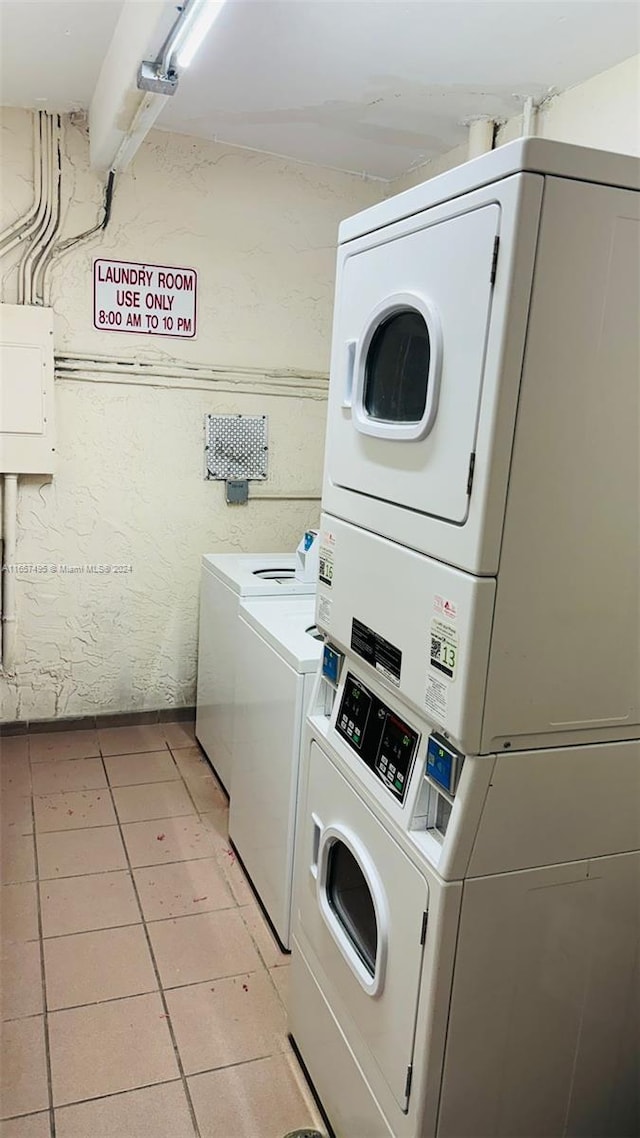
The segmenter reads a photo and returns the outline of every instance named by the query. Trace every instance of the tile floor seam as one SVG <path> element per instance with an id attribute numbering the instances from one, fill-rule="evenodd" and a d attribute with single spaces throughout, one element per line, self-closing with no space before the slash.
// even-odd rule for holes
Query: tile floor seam
<path id="1" fill-rule="evenodd" d="M 35 866 L 38 934 L 40 950 L 41 977 L 43 1006 L 43 1025 L 48 1098 L 49 1103 L 48 1112 L 49 1116 L 50 1138 L 56 1138 L 56 1127 L 53 1098 L 52 1068 L 49 1031 L 46 974 L 44 952 L 43 924 L 40 889 L 39 864 L 35 822 L 35 806 L 34 797 L 32 791 L 31 798 L 33 825 L 34 862 Z M 27 751 L 30 755 L 30 740 Z"/>
<path id="2" fill-rule="evenodd" d="M 133 866 L 132 870 L 151 869 L 156 869 L 160 866 L 174 865 L 194 861 L 201 861 L 213 856 L 210 852 L 199 857 L 191 857 L 182 860 L 155 862 Z M 122 868 L 110 870 L 103 870 L 92 873 L 72 874 L 64 876 L 60 875 L 40 879 L 44 881 L 54 881 L 73 880 L 79 877 L 96 876 L 108 873 L 128 872 Z M 64 831 L 47 831 L 41 836 L 46 836 L 51 833 L 81 833 L 85 830 L 90 830 L 114 828 L 119 830 L 121 838 L 124 842 L 124 836 L 119 825 L 113 825 L 109 827 L 87 827 Z M 160 821 L 171 821 L 174 819 L 160 819 Z M 126 823 L 123 825 L 135 825 L 139 823 Z M 17 882 L 8 884 L 22 884 L 22 882 Z M 183 817 L 191 817 L 191 815 L 184 815 Z M 151 819 L 146 821 L 159 821 Z M 234 900 L 234 906 L 238 903 Z"/>
<path id="3" fill-rule="evenodd" d="M 68 1011 L 75 1011 L 86 1008 L 96 1008 L 108 1004 L 113 1004 L 127 1000 L 135 999 L 139 996 L 154 995 L 159 992 L 159 988 L 154 988 L 143 991 L 131 993 L 119 996 L 110 996 L 103 999 L 93 1000 L 86 1003 L 59 1006 L 61 1007 L 50 1008 L 52 1014 L 64 1013 Z M 76 935 L 85 935 L 83 934 L 73 934 Z M 129 1088 L 131 1090 L 138 1088 Z"/>
<path id="4" fill-rule="evenodd" d="M 69 827 L 59 830 L 37 830 L 38 835 L 42 836 L 50 834 L 67 833 L 76 833 L 85 830 L 102 830 L 115 827 L 115 822 L 108 822 L 110 823 L 100 824 L 95 826 Z M 108 787 L 103 789 L 109 790 L 111 788 Z M 35 817 L 34 819 L 34 826 L 35 824 Z"/>
<path id="5" fill-rule="evenodd" d="M 122 829 L 122 825 L 118 819 L 118 827 L 122 843 L 136 901 L 140 915 L 148 950 L 150 954 L 152 965 L 158 986 L 158 990 L 164 1013 L 173 1049 L 175 1060 L 182 1084 L 194 1131 L 195 1138 L 202 1138 L 193 1102 L 191 1096 L 171 1017 L 152 943 L 145 919 L 142 903 L 137 887 L 129 854 Z M 115 803 L 111 786 L 109 791 L 114 809 Z"/>
<path id="6" fill-rule="evenodd" d="M 96 1095 L 89 1099 L 79 1099 L 64 1103 L 54 1107 L 54 1111 L 60 1111 L 72 1106 L 81 1106 L 107 1099 L 135 1093 L 139 1090 L 148 1090 L 156 1087 L 183 1083 L 179 1077 L 174 1079 L 166 1080 L 159 1082 L 144 1084 L 138 1087 L 125 1089 L 120 1091 L 112 1091 L 105 1094 Z M 2 1118 L 2 1122 L 12 1121 L 46 1113 L 41 1110 L 39 1111 L 32 1111 L 26 1114 L 13 1115 Z"/>
<path id="7" fill-rule="evenodd" d="M 182 773 L 173 755 L 173 752 L 170 752 L 179 774 L 183 786 L 194 809 L 196 816 L 201 820 L 201 814 L 194 800 L 187 782 Z"/>
<path id="8" fill-rule="evenodd" d="M 100 749 L 100 755 L 101 759 L 117 757 L 128 755 L 134 757 L 138 755 L 149 754 L 158 751 L 166 750 L 171 751 L 169 744 L 165 741 L 160 745 L 148 749 L 131 752 L 119 752 L 112 754 L 106 754 L 102 751 L 102 747 L 99 740 L 98 745 Z"/>
<path id="9" fill-rule="evenodd" d="M 263 965 L 260 970 L 256 969 L 229 974 L 219 975 L 188 982 L 163 986 L 163 991 L 170 992 L 180 991 L 185 989 L 234 979 L 247 978 L 260 975 L 264 971 L 269 971 Z M 260 964 L 262 965 L 261 959 Z"/>
<path id="10" fill-rule="evenodd" d="M 40 1011 L 41 1012 L 31 1012 L 26 1015 L 13 1015 L 2 1018 L 1 1024 L 20 1022 L 31 1019 L 35 1019 L 42 1018 L 44 1012 Z M 19 942 L 23 944 L 28 942 Z M 35 943 L 34 941 L 29 943 Z"/>
<path id="11" fill-rule="evenodd" d="M 91 1103 L 98 1102 L 108 1099 L 115 1098 L 145 1090 L 149 1090 L 159 1087 L 171 1085 L 182 1085 L 182 1080 L 178 1078 L 140 1085 L 134 1088 L 128 1088 L 124 1090 L 110 1092 L 106 1094 L 96 1095 L 89 1099 L 83 1099 L 75 1100 L 61 1104 L 55 1108 L 58 1111 L 64 1110 L 70 1107 L 87 1105 Z"/>
<path id="12" fill-rule="evenodd" d="M 268 1054 L 260 1055 L 248 1059 L 244 1059 L 234 1063 L 224 1063 L 216 1067 L 212 1067 L 201 1070 L 191 1072 L 187 1077 L 189 1079 L 197 1077 L 201 1075 L 212 1074 L 224 1070 L 230 1070 L 235 1067 L 247 1066 L 253 1063 L 260 1062 L 276 1057 L 273 1052 Z M 285 1054 L 283 1052 L 276 1054 Z"/>

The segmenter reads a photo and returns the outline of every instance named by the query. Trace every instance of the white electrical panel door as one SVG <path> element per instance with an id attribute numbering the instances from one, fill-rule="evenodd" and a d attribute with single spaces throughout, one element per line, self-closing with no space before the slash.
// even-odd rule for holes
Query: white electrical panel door
<path id="1" fill-rule="evenodd" d="M 426 213 L 411 231 L 398 236 L 382 232 L 346 251 L 340 267 L 340 290 L 335 318 L 332 393 L 328 429 L 327 472 L 333 483 L 351 491 L 459 525 L 466 521 L 491 302 L 495 243 L 502 209 L 494 202 L 436 223 Z"/>
<path id="2" fill-rule="evenodd" d="M 3 304 L 0 309 L 0 473 L 27 474 L 45 474 L 53 472 L 55 459 L 54 408 L 53 314 L 51 309 L 33 306 Z"/>

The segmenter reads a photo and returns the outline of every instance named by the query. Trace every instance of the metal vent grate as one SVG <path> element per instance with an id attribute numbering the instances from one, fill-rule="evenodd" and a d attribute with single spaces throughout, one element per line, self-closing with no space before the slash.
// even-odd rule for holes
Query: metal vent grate
<path id="1" fill-rule="evenodd" d="M 239 415 L 206 415 L 205 420 L 205 477 L 209 479 L 230 480 L 263 480 L 267 478 L 268 456 L 268 419 L 266 415 L 251 416 Z"/>

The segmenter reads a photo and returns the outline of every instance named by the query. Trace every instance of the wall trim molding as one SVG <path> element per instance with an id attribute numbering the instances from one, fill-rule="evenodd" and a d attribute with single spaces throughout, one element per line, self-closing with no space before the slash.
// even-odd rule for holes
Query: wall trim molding
<path id="1" fill-rule="evenodd" d="M 189 390 L 214 390 L 225 393 L 258 394 L 272 396 L 303 398 L 323 401 L 327 399 L 329 379 L 325 373 L 305 370 L 242 367 L 231 365 L 209 365 L 172 361 L 152 360 L 142 361 L 129 358 L 101 355 L 92 356 L 76 353 L 55 355 L 55 380 L 119 384 Z"/>

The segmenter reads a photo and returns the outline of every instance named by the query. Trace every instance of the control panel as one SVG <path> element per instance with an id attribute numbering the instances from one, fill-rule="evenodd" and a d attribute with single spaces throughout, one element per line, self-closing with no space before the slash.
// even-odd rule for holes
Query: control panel
<path id="1" fill-rule="evenodd" d="M 348 672 L 336 722 L 336 729 L 363 761 L 377 776 L 398 801 L 404 801 L 420 737 L 419 733 L 403 721 L 356 677 Z"/>

